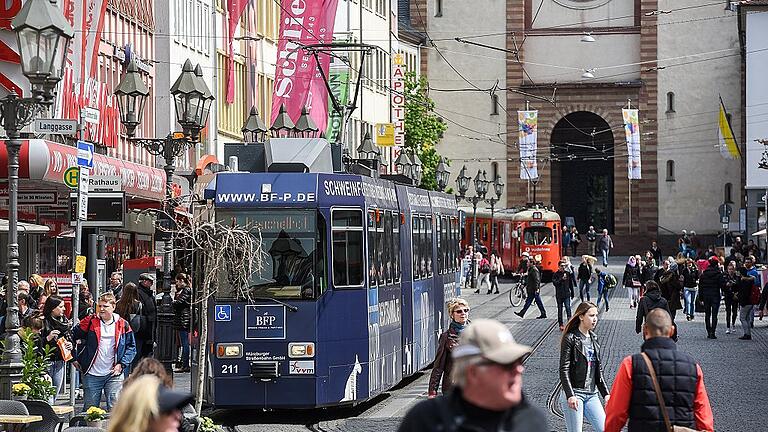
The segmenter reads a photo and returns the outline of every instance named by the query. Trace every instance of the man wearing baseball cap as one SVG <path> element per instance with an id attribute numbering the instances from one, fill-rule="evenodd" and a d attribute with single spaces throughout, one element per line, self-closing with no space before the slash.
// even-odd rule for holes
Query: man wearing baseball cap
<path id="1" fill-rule="evenodd" d="M 453 349 L 453 375 L 454 389 L 447 394 L 419 403 L 407 413 L 399 428 L 399 432 L 432 431 L 521 431 L 532 432 L 549 430 L 544 412 L 530 404 L 523 394 L 522 387 L 523 360 L 531 351 L 530 347 L 516 343 L 507 327 L 495 320 L 477 319 L 461 333 L 458 346 Z"/>

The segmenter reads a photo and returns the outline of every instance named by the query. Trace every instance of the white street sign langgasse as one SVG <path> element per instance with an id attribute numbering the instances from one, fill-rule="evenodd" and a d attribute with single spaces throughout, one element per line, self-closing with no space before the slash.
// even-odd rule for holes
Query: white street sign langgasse
<path id="1" fill-rule="evenodd" d="M 76 135 L 78 128 L 78 123 L 76 120 L 64 119 L 35 119 L 33 126 L 34 133 L 39 134 Z"/>

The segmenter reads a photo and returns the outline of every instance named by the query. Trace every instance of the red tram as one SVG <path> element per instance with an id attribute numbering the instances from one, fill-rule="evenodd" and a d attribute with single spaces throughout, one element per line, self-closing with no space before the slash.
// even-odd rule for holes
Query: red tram
<path id="1" fill-rule="evenodd" d="M 494 212 L 493 225 L 493 242 L 491 238 L 491 215 L 489 209 L 477 209 L 476 217 L 477 241 L 482 240 L 489 250 L 496 250 L 502 259 L 505 270 L 509 273 L 516 271 L 519 265 L 522 252 L 528 252 L 531 256 L 542 255 L 542 270 L 546 273 L 554 273 L 558 268 L 558 264 L 561 257 L 561 224 L 559 215 L 555 212 L 539 206 L 518 210 L 506 209 Z M 465 215 L 465 221 L 461 245 L 465 247 L 471 241 L 473 223 L 472 208 L 461 208 Z"/>

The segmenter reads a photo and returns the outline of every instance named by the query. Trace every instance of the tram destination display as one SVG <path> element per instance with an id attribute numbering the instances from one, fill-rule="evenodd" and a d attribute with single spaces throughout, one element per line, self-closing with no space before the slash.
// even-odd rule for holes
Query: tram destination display
<path id="1" fill-rule="evenodd" d="M 82 226 L 89 227 L 123 227 L 126 210 L 125 197 L 123 192 L 115 192 L 103 193 L 91 192 L 88 196 L 88 206 L 87 217 Z M 70 225 L 74 227 L 77 213 L 77 194 L 70 194 Z"/>

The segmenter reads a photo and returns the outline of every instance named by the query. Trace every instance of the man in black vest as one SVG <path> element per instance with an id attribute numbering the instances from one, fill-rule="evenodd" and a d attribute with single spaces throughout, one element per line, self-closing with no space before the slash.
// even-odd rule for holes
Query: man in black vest
<path id="1" fill-rule="evenodd" d="M 667 310 L 656 308 L 647 315 L 643 331 L 645 341 L 640 350 L 649 357 L 656 373 L 671 425 L 683 426 L 701 431 L 714 431 L 713 416 L 707 393 L 704 384 L 702 370 L 693 357 L 676 349 L 676 344 L 671 338 L 674 331 L 671 318 Z M 665 432 L 672 429 L 666 427 L 654 386 L 651 375 L 641 354 L 636 354 L 625 358 L 620 365 L 611 392 L 611 397 L 606 406 L 606 415 L 605 432 L 620 432 L 627 422 L 629 432 Z"/>

